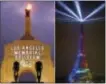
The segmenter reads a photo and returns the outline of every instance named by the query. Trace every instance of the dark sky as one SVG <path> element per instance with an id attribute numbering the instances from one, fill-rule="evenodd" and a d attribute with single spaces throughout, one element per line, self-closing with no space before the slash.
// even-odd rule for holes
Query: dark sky
<path id="1" fill-rule="evenodd" d="M 11 42 L 15 40 L 16 40 L 20 39 L 24 32 L 24 13 L 27 2 L 1 2 L 1 37 L 2 45 L 0 51 L 0 61 L 3 57 L 3 45 Z M 32 5 L 33 6 L 31 19 L 32 23 L 32 34 L 35 38 L 36 39 L 41 41 L 51 46 L 52 51 L 51 52 L 52 58 L 54 58 L 54 33 L 55 21 L 54 23 L 55 17 L 55 11 L 54 6 L 55 8 L 54 2 L 50 1 L 46 2 L 42 2 L 39 1 L 35 2 L 30 2 Z"/>
<path id="2" fill-rule="evenodd" d="M 61 77 L 68 76 L 71 71 L 76 60 L 77 53 L 78 51 L 79 37 L 79 33 L 80 25 L 77 23 L 69 23 L 56 20 L 56 76 L 57 78 Z M 102 21 L 98 21 L 86 23 L 84 23 L 85 41 L 84 39 L 85 43 L 84 45 L 85 50 L 86 58 L 88 62 L 88 67 L 89 65 L 90 70 L 96 74 L 100 74 L 104 75 L 105 73 L 105 22 L 104 20 Z M 102 1 L 103 2 L 98 1 L 92 2 L 94 1 L 91 1 L 87 2 L 79 2 L 81 3 L 81 7 L 83 14 L 84 17 L 91 12 L 102 3 L 105 3 Z M 92 17 L 105 17 L 105 9 L 103 9 L 103 10 L 94 16 Z M 69 7 L 73 10 L 75 10 L 75 7 L 72 2 L 65 2 L 66 5 L 67 3 Z M 63 8 L 58 5 L 60 4 L 56 4 L 56 9 L 60 10 L 64 12 Z M 64 18 L 64 16 L 60 16 L 59 14 L 56 14 L 56 18 Z"/>

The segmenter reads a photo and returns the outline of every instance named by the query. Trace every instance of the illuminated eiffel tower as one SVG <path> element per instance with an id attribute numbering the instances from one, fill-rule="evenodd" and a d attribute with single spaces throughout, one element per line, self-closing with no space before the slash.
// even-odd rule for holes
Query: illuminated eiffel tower
<path id="1" fill-rule="evenodd" d="M 88 69 L 88 65 L 84 51 L 84 33 L 83 24 L 81 24 L 80 33 L 80 44 L 79 48 L 80 46 L 78 53 L 76 61 L 73 69 L 72 70 L 71 74 L 69 76 L 69 82 L 90 82 L 92 79 L 92 75 L 89 68 Z"/>

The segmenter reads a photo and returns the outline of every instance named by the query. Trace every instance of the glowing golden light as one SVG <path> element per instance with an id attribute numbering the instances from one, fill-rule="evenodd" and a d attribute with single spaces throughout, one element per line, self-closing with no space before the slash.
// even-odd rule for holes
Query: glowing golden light
<path id="1" fill-rule="evenodd" d="M 40 56 L 36 56 L 36 59 L 39 60 L 40 60 Z"/>
<path id="2" fill-rule="evenodd" d="M 27 10 L 31 10 L 32 9 L 32 5 L 30 4 L 28 4 L 26 8 Z"/>

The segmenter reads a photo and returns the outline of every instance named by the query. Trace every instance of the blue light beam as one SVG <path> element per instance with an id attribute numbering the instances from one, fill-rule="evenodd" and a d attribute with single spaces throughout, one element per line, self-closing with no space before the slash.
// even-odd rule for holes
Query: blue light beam
<path id="1" fill-rule="evenodd" d="M 70 15 L 68 15 L 68 14 L 63 12 L 56 9 L 56 12 L 62 15 L 66 16 L 70 18 L 72 18 L 76 20 L 77 20 L 77 19 Z"/>
<path id="2" fill-rule="evenodd" d="M 88 15 L 84 18 L 83 18 L 81 9 L 80 4 L 80 2 L 78 1 L 74 1 L 75 6 L 78 13 L 78 15 L 75 14 L 68 6 L 61 2 L 57 2 L 66 10 L 64 11 L 68 11 L 70 14 L 70 15 L 64 12 L 57 10 L 55 11 L 58 13 L 64 16 L 66 16 L 70 18 L 68 19 L 59 19 L 61 20 L 65 20 L 65 22 L 79 22 L 83 23 L 84 22 L 95 21 L 104 19 L 104 17 L 100 18 L 91 18 L 90 20 L 90 16 L 91 17 L 97 13 L 104 8 L 105 4 L 104 3 L 102 4 L 94 10 Z M 72 17 L 72 15 L 73 15 L 73 16 Z"/>
<path id="3" fill-rule="evenodd" d="M 58 3 L 68 12 L 73 15 L 76 19 L 79 19 L 79 17 L 67 6 L 63 3 L 59 1 Z"/>
<path id="4" fill-rule="evenodd" d="M 79 15 L 79 16 L 82 21 L 82 15 L 80 5 L 78 1 L 73 2 L 75 3 L 75 6 Z"/>
<path id="5" fill-rule="evenodd" d="M 86 22 L 93 21 L 97 21 L 104 20 L 105 17 L 101 17 L 97 18 L 93 18 L 85 20 Z"/>
<path id="6" fill-rule="evenodd" d="M 73 19 L 72 20 L 69 18 L 63 18 L 59 17 L 61 18 L 56 18 L 56 19 L 61 21 L 64 22 L 79 22 Z"/>
<path id="7" fill-rule="evenodd" d="M 98 7 L 92 12 L 87 16 L 83 19 L 86 20 L 91 17 L 95 14 L 101 10 L 105 7 L 105 4 L 104 3 L 102 4 Z"/>

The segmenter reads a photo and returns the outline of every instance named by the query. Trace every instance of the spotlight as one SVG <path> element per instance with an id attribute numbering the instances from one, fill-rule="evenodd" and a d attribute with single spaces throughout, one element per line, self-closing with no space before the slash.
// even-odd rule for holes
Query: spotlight
<path id="1" fill-rule="evenodd" d="M 78 1 L 73 2 L 75 3 L 76 8 L 79 15 L 80 19 L 82 19 L 82 17 L 80 5 Z"/>
<path id="2" fill-rule="evenodd" d="M 59 17 L 61 18 L 55 18 L 58 20 L 64 22 L 70 22 L 68 23 L 73 22 L 78 22 L 76 20 L 72 19 L 72 20 L 69 18 L 63 18 Z"/>
<path id="3" fill-rule="evenodd" d="M 68 12 L 74 16 L 75 18 L 79 19 L 79 17 L 67 6 L 63 3 L 59 1 L 58 3 Z"/>
<path id="4" fill-rule="evenodd" d="M 70 15 L 68 15 L 68 14 L 58 10 L 56 10 L 56 12 L 62 15 L 66 16 L 70 18 L 72 18 L 76 20 L 77 20 L 77 19 Z"/>
<path id="5" fill-rule="evenodd" d="M 104 18 L 105 17 L 101 17 L 97 18 L 93 18 L 85 20 L 86 22 L 93 21 L 103 20 Z"/>
<path id="6" fill-rule="evenodd" d="M 58 2 L 65 10 L 68 11 L 71 15 L 68 14 L 64 12 L 61 12 L 62 11 L 56 10 L 57 13 L 61 14 L 61 15 L 69 17 L 71 19 L 67 20 L 65 19 L 65 21 L 68 21 L 68 22 L 80 22 L 83 23 L 83 22 L 96 21 L 96 20 L 101 20 L 104 19 L 104 17 L 101 18 L 93 18 L 93 19 L 88 19 L 101 10 L 105 7 L 105 4 L 102 4 L 98 7 L 92 12 L 88 15 L 84 19 L 83 16 L 82 16 L 81 7 L 80 7 L 80 2 L 77 1 L 74 1 L 75 6 L 78 13 L 78 15 L 77 14 L 75 14 L 75 12 L 72 11 L 69 7 L 64 4 L 63 2 Z M 71 15 L 73 15 L 72 17 Z M 73 16 L 75 16 L 73 17 Z M 63 20 L 63 19 L 62 20 Z"/>
<path id="7" fill-rule="evenodd" d="M 87 16 L 83 19 L 86 20 L 91 17 L 98 12 L 105 7 L 105 4 L 102 4 L 92 12 Z"/>
<path id="8" fill-rule="evenodd" d="M 92 12 L 84 18 L 83 18 L 80 5 L 80 2 L 76 1 L 74 1 L 75 6 L 78 13 L 78 15 L 74 13 L 76 12 L 74 12 L 66 5 L 62 2 L 58 2 L 65 10 L 71 14 L 71 15 L 68 14 L 64 12 L 57 10 L 55 11 L 58 13 L 64 16 L 66 16 L 70 18 L 69 20 L 65 19 L 61 19 L 66 21 L 65 22 L 67 21 L 70 22 L 82 22 L 80 23 L 92 21 L 101 20 L 105 18 L 103 17 L 98 18 L 94 18 L 88 19 L 97 13 L 105 7 L 105 4 L 104 3 L 102 4 L 98 7 Z M 72 15 L 74 16 L 71 16 Z"/>
<path id="9" fill-rule="evenodd" d="M 84 20 L 82 19 L 77 20 L 80 22 L 84 22 Z"/>

